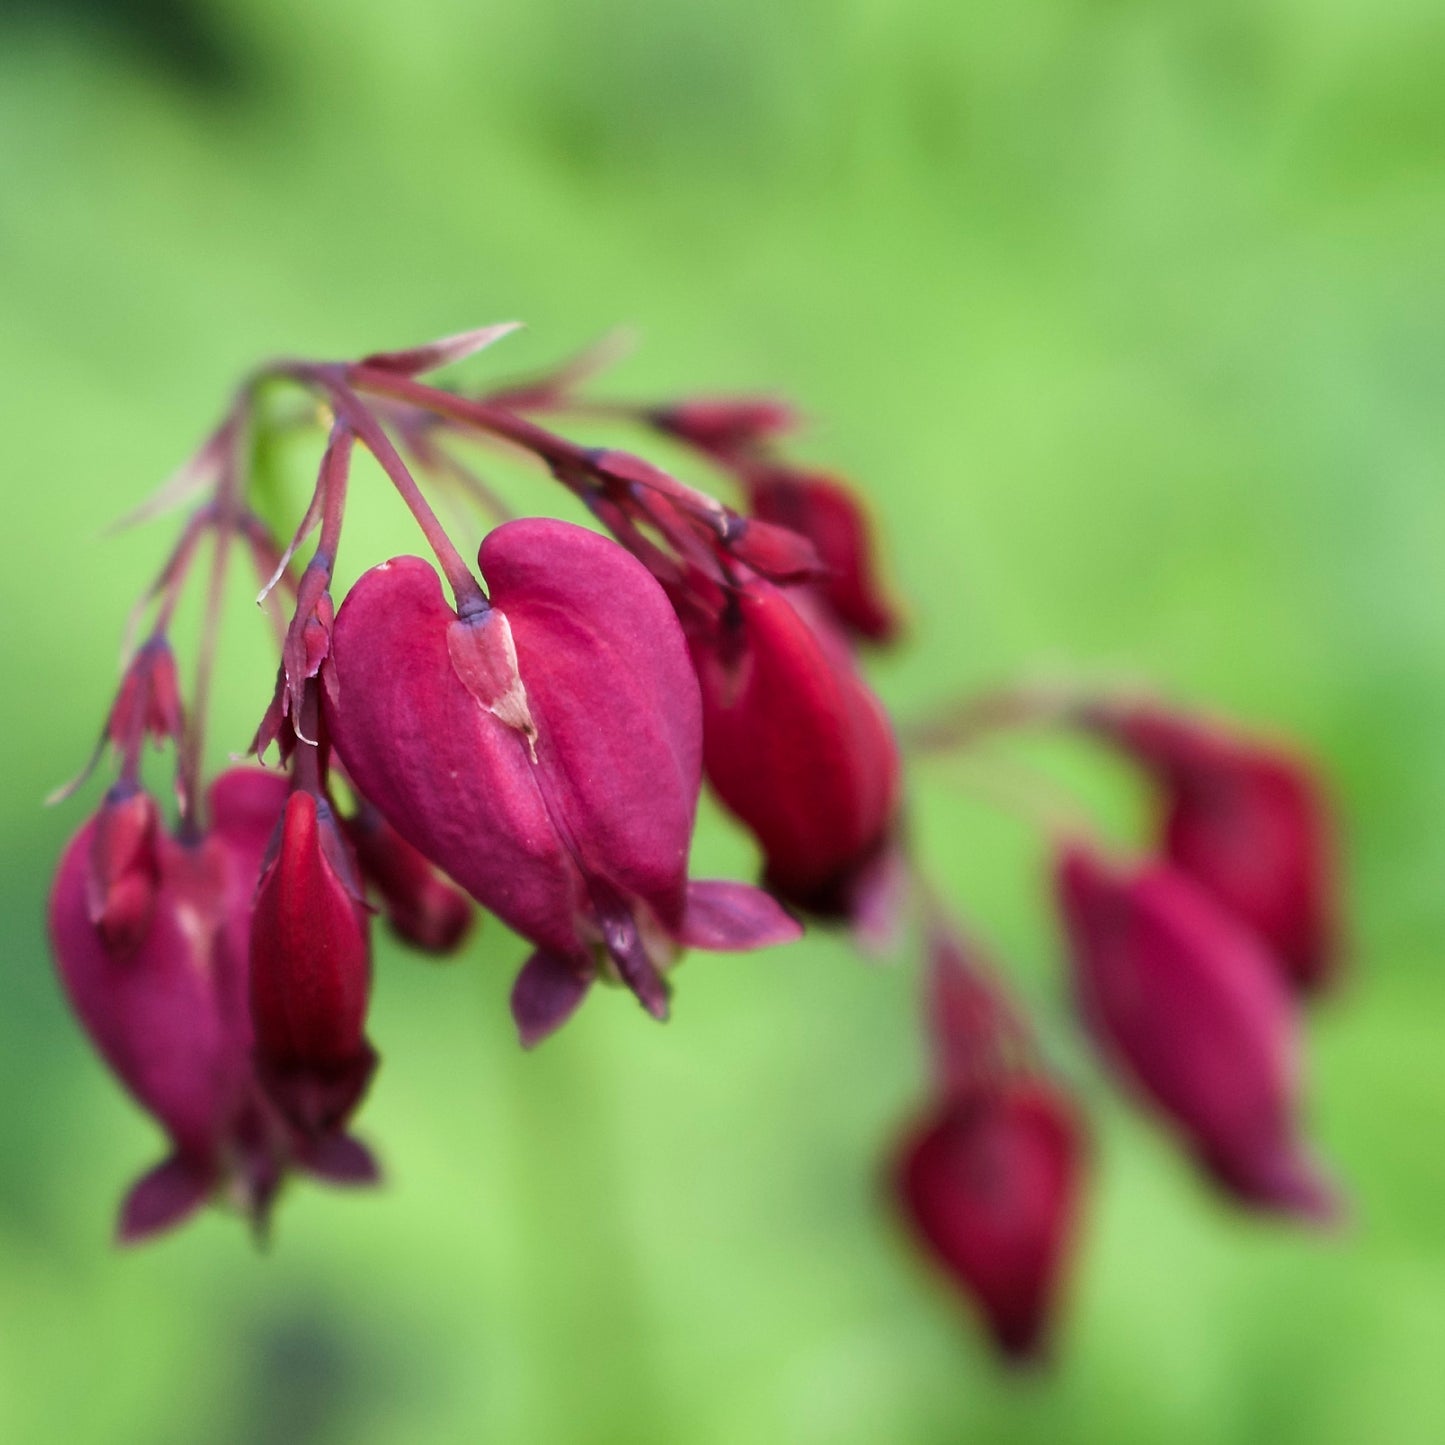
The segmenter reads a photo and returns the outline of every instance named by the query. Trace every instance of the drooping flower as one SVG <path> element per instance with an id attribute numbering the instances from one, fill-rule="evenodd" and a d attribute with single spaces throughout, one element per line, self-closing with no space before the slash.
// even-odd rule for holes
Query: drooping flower
<path id="1" fill-rule="evenodd" d="M 370 987 L 369 925 L 354 859 L 327 802 L 304 788 L 293 789 L 284 808 L 278 847 L 261 875 L 251 919 L 250 996 L 257 1062 L 262 1080 L 285 1115 L 307 1134 L 325 1134 L 345 1122 L 363 1095 L 376 1066 L 376 1056 L 364 1034 Z"/>
<path id="2" fill-rule="evenodd" d="M 455 953 L 471 930 L 474 908 L 465 894 L 448 882 L 420 852 L 404 840 L 370 804 L 363 802 L 355 812 L 344 820 L 345 831 L 353 847 L 364 878 L 376 891 L 388 924 L 401 939 L 424 952 L 440 956 Z"/>
<path id="3" fill-rule="evenodd" d="M 1060 856 L 1057 879 L 1083 1017 L 1108 1058 L 1173 1127 L 1207 1173 L 1229 1193 L 1245 1204 L 1317 1220 L 1328 1219 L 1337 1207 L 1333 1191 L 1301 1138 L 1298 1021 L 1287 988 L 1259 939 L 1185 875 L 1165 863 L 1119 870 L 1079 846 L 1069 846 Z"/>
<path id="4" fill-rule="evenodd" d="M 893 1164 L 893 1186 L 898 1205 L 919 1243 L 957 1290 L 979 1309 L 1000 1352 L 1013 1359 L 1033 1359 L 1045 1352 L 1077 1231 L 1077 1214 L 1085 1171 L 1085 1138 L 1078 1116 L 1068 1099 L 1035 1064 L 1027 1031 L 997 983 L 980 972 L 957 934 L 937 927 L 932 930 L 925 1021 L 933 1054 L 934 1084 L 932 1100 L 906 1135 Z"/>
<path id="5" fill-rule="evenodd" d="M 486 537 L 478 560 L 491 594 L 490 608 L 462 617 L 445 602 L 435 571 L 417 558 L 399 558 L 369 571 L 354 586 L 337 614 L 326 713 L 334 747 L 356 787 L 402 837 L 535 947 L 512 998 L 523 1042 L 535 1042 L 570 1016 L 600 969 L 620 978 L 655 1017 L 667 1016 L 667 990 L 662 975 L 682 946 L 745 948 L 786 941 L 800 931 L 781 909 L 738 885 L 687 882 L 686 863 L 700 785 L 701 735 L 698 692 L 679 626 L 660 585 L 616 542 L 555 519 L 525 519 L 504 524 Z"/>
<path id="6" fill-rule="evenodd" d="M 812 543 L 823 568 L 815 588 L 834 621 L 852 635 L 872 643 L 889 643 L 897 637 L 900 622 L 897 609 L 878 579 L 871 524 L 858 494 L 837 479 L 784 466 L 767 464 L 747 468 L 744 473 L 753 516 L 800 533 Z"/>
<path id="7" fill-rule="evenodd" d="M 93 819 L 74 836 L 61 858 L 51 897 L 48 921 L 59 973 L 70 1004 L 103 1058 L 134 1098 L 161 1125 L 170 1143 L 170 1155 L 135 1184 L 122 1207 L 119 1228 L 121 1241 L 136 1242 L 180 1222 L 212 1197 L 229 1198 L 261 1224 L 284 1174 L 293 1165 L 338 1182 L 365 1182 L 375 1170 L 361 1146 L 339 1134 L 306 1142 L 296 1137 L 258 1087 L 253 1070 L 247 963 L 251 907 L 268 839 L 276 826 L 286 794 L 285 780 L 256 769 L 235 769 L 216 780 L 208 796 L 209 830 L 195 841 L 180 841 L 159 828 L 155 834 L 156 883 L 149 921 L 142 935 L 116 944 L 92 917 L 88 896 L 97 825 Z"/>
<path id="8" fill-rule="evenodd" d="M 1263 938 L 1291 986 L 1303 994 L 1315 993 L 1331 985 L 1338 973 L 1334 847 L 1329 809 L 1314 771 L 1296 755 L 1217 726 L 1157 706 L 1096 705 L 1084 710 L 1084 723 L 1146 769 L 1161 793 L 1161 846 L 1164 857 Z"/>
<path id="9" fill-rule="evenodd" d="M 689 643 L 702 693 L 707 777 L 720 799 L 755 835 L 764 853 L 766 886 L 786 900 L 821 916 L 846 917 L 856 912 L 861 895 L 887 865 L 899 803 L 900 769 L 896 742 L 886 713 L 859 673 L 845 643 L 806 595 L 751 576 L 737 588 L 716 624 L 701 622 L 689 626 Z"/>

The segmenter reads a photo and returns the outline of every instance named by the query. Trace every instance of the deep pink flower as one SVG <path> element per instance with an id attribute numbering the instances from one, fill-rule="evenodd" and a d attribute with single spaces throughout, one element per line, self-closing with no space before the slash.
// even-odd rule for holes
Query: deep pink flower
<path id="1" fill-rule="evenodd" d="M 469 933 L 473 920 L 473 906 L 465 894 L 448 882 L 418 850 L 408 844 L 371 805 L 363 803 L 356 813 L 344 820 L 344 829 L 355 850 L 364 879 L 377 891 L 388 924 L 401 939 L 424 952 L 436 955 L 455 953 Z"/>
<path id="2" fill-rule="evenodd" d="M 48 921 L 60 976 L 73 1009 L 105 1061 L 140 1105 L 155 1117 L 170 1139 L 171 1155 L 134 1185 L 121 1209 L 120 1239 L 132 1243 L 180 1222 L 213 1195 L 229 1196 L 261 1223 L 282 1176 L 291 1163 L 331 1179 L 359 1183 L 375 1174 L 362 1146 L 339 1135 L 307 1142 L 294 1137 L 256 1085 L 252 1064 L 247 965 L 251 907 L 265 850 L 287 796 L 285 779 L 254 769 L 237 769 L 220 776 L 208 794 L 209 831 L 197 842 L 181 842 L 156 831 L 157 878 L 149 923 L 142 936 L 117 948 L 93 920 L 87 898 L 97 826 L 93 819 L 76 834 L 63 854 L 52 891 Z"/>
<path id="3" fill-rule="evenodd" d="M 754 576 L 741 586 L 717 623 L 690 625 L 690 646 L 703 696 L 706 773 L 719 798 L 754 833 L 765 855 L 766 885 L 788 901 L 825 916 L 846 916 L 856 911 L 859 889 L 886 858 L 898 806 L 900 773 L 896 742 L 885 712 L 862 678 L 842 638 L 797 589 L 784 590 Z"/>
<path id="4" fill-rule="evenodd" d="M 1026 1078 L 1010 1082 L 988 1096 L 940 1101 L 908 1134 L 895 1165 L 895 1185 L 905 1214 L 922 1243 L 963 1292 L 978 1305 L 1001 1352 L 1018 1359 L 1042 1353 L 1073 1231 L 1083 1159 L 1076 1115 L 1063 1097 L 1039 1081 Z"/>
<path id="5" fill-rule="evenodd" d="M 764 465 L 745 471 L 753 516 L 800 533 L 812 543 L 823 569 L 816 589 L 835 621 L 850 633 L 873 643 L 894 641 L 899 631 L 898 610 L 879 583 L 870 523 L 858 493 L 834 478 L 776 465 Z"/>
<path id="6" fill-rule="evenodd" d="M 262 873 L 252 914 L 250 994 L 256 1057 L 261 1076 L 278 1105 L 297 1126 L 310 1133 L 325 1133 L 343 1122 L 354 1109 L 371 1078 L 377 1060 L 364 1032 L 370 985 L 369 920 L 362 899 L 355 861 L 327 802 L 299 788 L 286 801 L 277 851 Z"/>
<path id="7" fill-rule="evenodd" d="M 936 919 L 930 930 L 925 1022 L 933 1057 L 933 1101 L 905 1138 L 894 1165 L 894 1188 L 900 1208 L 916 1237 L 954 1286 L 980 1310 L 1000 1351 L 1016 1359 L 1043 1354 L 1071 1255 L 1086 1167 L 1086 1138 L 1073 1105 L 1037 1066 L 1028 1029 L 997 981 L 981 969 L 960 936 Z"/>
<path id="8" fill-rule="evenodd" d="M 1169 865 L 1155 864 L 1132 870 L 1114 869 L 1078 846 L 1065 849 L 1058 864 L 1058 884 L 1084 1019 L 1111 1060 L 1173 1125 L 1202 1165 L 1228 1192 L 1247 1204 L 1316 1219 L 1328 1219 L 1335 1207 L 1334 1193 L 1300 1140 L 1300 1046 L 1294 1006 L 1284 983 L 1259 939 L 1185 875 Z"/>
<path id="9" fill-rule="evenodd" d="M 1296 756 L 1207 723 L 1147 705 L 1097 708 L 1086 710 L 1085 721 L 1148 770 L 1162 792 L 1162 847 L 1167 859 L 1264 938 L 1290 984 L 1302 993 L 1316 992 L 1334 981 L 1338 971 L 1334 848 L 1329 810 L 1314 772 Z"/>
<path id="10" fill-rule="evenodd" d="M 533 1043 L 567 1019 L 601 968 L 621 978 L 653 1016 L 667 1016 L 666 969 L 682 946 L 753 948 L 797 937 L 798 926 L 772 903 L 737 884 L 687 883 L 686 864 L 700 782 L 701 726 L 698 692 L 678 623 L 657 581 L 618 544 L 585 529 L 550 519 L 526 519 L 504 524 L 486 537 L 478 560 L 491 592 L 491 608 L 463 618 L 445 602 L 435 571 L 417 558 L 398 558 L 361 577 L 337 613 L 327 705 L 331 739 L 356 787 L 407 841 L 536 948 L 514 990 L 513 1006 L 524 1042 Z"/>

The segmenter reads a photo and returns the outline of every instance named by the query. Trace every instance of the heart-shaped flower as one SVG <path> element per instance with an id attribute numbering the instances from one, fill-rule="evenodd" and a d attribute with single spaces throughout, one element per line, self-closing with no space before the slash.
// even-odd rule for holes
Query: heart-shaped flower
<path id="1" fill-rule="evenodd" d="M 596 974 L 599 954 L 655 1017 L 667 1016 L 667 990 L 660 974 L 685 942 L 704 947 L 758 947 L 796 937 L 797 926 L 779 907 L 736 884 L 687 884 L 686 863 L 701 778 L 701 712 L 697 685 L 678 623 L 662 590 L 645 568 L 617 544 L 582 527 L 551 519 L 521 519 L 489 533 L 478 556 L 492 606 L 463 617 L 448 605 L 433 567 L 417 558 L 401 557 L 371 570 L 356 583 L 337 614 L 326 698 L 328 732 L 351 780 L 400 835 L 535 948 L 512 1002 L 525 1043 L 544 1036 L 571 1014 Z"/>

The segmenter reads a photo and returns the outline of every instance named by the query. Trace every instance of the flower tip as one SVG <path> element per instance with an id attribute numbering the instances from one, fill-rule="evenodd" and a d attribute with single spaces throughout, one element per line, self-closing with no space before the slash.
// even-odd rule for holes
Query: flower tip
<path id="1" fill-rule="evenodd" d="M 531 955 L 518 974 L 511 993 L 510 1006 L 522 1048 L 530 1050 L 561 1027 L 577 1011 L 593 980 L 565 962 L 539 950 Z"/>
<path id="2" fill-rule="evenodd" d="M 177 1227 L 192 1215 L 205 1203 L 210 1192 L 210 1181 L 188 1161 L 176 1156 L 171 1156 L 141 1177 L 128 1191 L 122 1203 L 117 1222 L 115 1240 L 118 1246 L 128 1247 L 147 1242 L 158 1235 Z"/>
<path id="3" fill-rule="evenodd" d="M 378 1185 L 384 1176 L 372 1152 L 353 1136 L 340 1133 L 328 1133 L 309 1141 L 300 1154 L 299 1162 L 305 1170 L 318 1180 L 340 1187 L 366 1187 Z"/>
<path id="4" fill-rule="evenodd" d="M 1295 1147 L 1245 1170 L 1216 1166 L 1212 1171 L 1226 1190 L 1244 1203 L 1326 1232 L 1340 1231 L 1347 1226 L 1349 1218 L 1348 1203 L 1340 1187 L 1321 1164 L 1301 1147 Z"/>
<path id="5" fill-rule="evenodd" d="M 708 951 L 749 951 L 795 942 L 803 936 L 803 925 L 766 891 L 745 884 L 722 880 L 692 881 L 688 886 L 686 910 L 678 940 L 687 946 Z"/>

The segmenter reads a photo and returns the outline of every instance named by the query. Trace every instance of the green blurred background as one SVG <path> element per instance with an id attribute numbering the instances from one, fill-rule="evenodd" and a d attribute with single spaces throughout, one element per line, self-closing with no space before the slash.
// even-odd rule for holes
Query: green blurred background
<path id="1" fill-rule="evenodd" d="M 857 0 L 413 0 L 406 4 L 13 0 L 0 11 L 0 420 L 4 431 L 4 751 L 0 1058 L 0 1440 L 110 1442 L 1012 1442 L 1433 1442 L 1445 1438 L 1445 1076 L 1440 1065 L 1445 996 L 1445 446 L 1445 12 L 1436 0 L 989 0 L 976 4 Z M 220 1215 L 134 1255 L 108 1248 L 115 1198 L 159 1150 L 154 1128 L 115 1091 L 63 1011 L 40 929 L 49 869 L 88 801 L 43 812 L 38 801 L 87 751 L 109 696 L 123 614 L 168 545 L 169 523 L 102 543 L 99 528 L 158 483 L 198 438 L 242 369 L 274 352 L 343 355 L 515 316 L 530 326 L 471 373 L 535 366 L 625 321 L 645 342 L 608 384 L 623 395 L 776 386 L 815 417 L 807 454 L 846 469 L 871 491 L 914 622 L 913 646 L 874 674 L 898 711 L 1019 670 L 1151 675 L 1177 695 L 1299 734 L 1330 767 L 1347 820 L 1355 980 L 1312 1031 L 1313 1124 L 1356 1196 L 1354 1228 L 1327 1241 L 1240 1219 L 1202 1192 L 1167 1144 L 1116 1104 L 1068 1036 L 1036 842 L 967 799 L 949 766 L 917 769 L 915 824 L 948 894 L 987 932 L 1062 1039 L 1061 1064 L 1099 1107 L 1098 1182 L 1056 1371 L 1010 1379 L 898 1240 L 879 1192 L 876 1158 L 922 1087 L 909 969 L 866 967 L 826 936 L 783 954 L 690 962 L 666 1030 L 608 994 L 534 1057 L 513 1046 L 504 998 L 521 947 L 493 925 L 460 965 L 437 969 L 383 947 L 374 1031 L 387 1063 L 362 1120 L 392 1178 L 372 1199 L 297 1187 L 264 1258 Z M 243 749 L 268 685 L 260 631 L 241 590 L 215 751 Z M 382 491 L 346 548 L 354 567 L 415 543 Z M 700 869 L 748 870 L 749 851 L 709 812 L 696 847 Z M 511 495 L 553 508 L 545 482 L 511 477 Z M 1112 808 L 1113 784 L 1063 761 Z"/>

